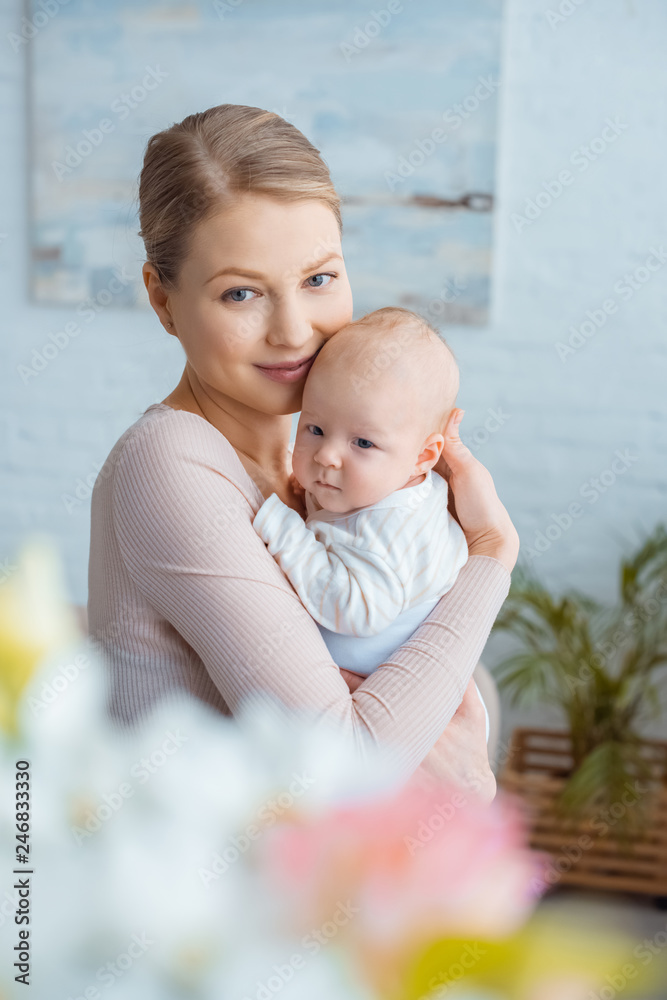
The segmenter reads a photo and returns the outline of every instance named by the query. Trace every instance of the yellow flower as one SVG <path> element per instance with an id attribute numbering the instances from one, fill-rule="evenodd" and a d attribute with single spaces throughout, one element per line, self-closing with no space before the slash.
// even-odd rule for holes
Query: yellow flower
<path id="1" fill-rule="evenodd" d="M 11 738 L 18 737 L 18 712 L 23 692 L 40 664 L 46 657 L 78 637 L 73 615 L 66 601 L 59 558 L 52 544 L 44 539 L 34 538 L 26 543 L 21 551 L 16 565 L 0 588 L 0 732 Z"/>
<path id="2" fill-rule="evenodd" d="M 592 924 L 590 910 L 574 904 L 555 911 L 538 911 L 522 929 L 507 938 L 486 941 L 457 939 L 437 941 L 413 955 L 411 964 L 406 964 L 403 984 L 394 993 L 384 991 L 385 1000 L 421 1000 L 441 996 L 463 980 L 469 987 L 496 990 L 504 1000 L 586 1000 L 594 992 L 632 978 L 632 985 L 642 993 L 651 991 L 665 981 L 666 967 L 664 956 L 659 956 L 648 968 L 646 961 L 637 961 L 639 943 L 628 933 L 621 932 L 598 914 L 598 926 Z M 621 986 L 611 990 L 615 996 Z"/>

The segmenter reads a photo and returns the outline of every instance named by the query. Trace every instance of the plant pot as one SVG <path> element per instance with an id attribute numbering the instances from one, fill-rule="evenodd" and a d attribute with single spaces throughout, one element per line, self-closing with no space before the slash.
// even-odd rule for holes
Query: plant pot
<path id="1" fill-rule="evenodd" d="M 642 740 L 642 754 L 650 767 L 651 779 L 643 784 L 628 784 L 621 801 L 597 812 L 589 819 L 576 820 L 559 816 L 555 804 L 572 770 L 571 742 L 568 732 L 525 728 L 516 728 L 513 734 L 505 765 L 498 779 L 499 786 L 520 799 L 529 824 L 531 846 L 551 855 L 544 881 L 549 885 L 567 884 L 597 889 L 642 893 L 667 898 L 667 742 Z M 641 831 L 623 839 L 618 833 L 623 819 L 641 798 L 646 804 L 646 821 Z"/>

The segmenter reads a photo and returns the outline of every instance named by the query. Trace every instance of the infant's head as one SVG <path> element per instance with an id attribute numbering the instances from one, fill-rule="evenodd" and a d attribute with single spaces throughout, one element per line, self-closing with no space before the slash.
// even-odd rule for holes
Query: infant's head
<path id="1" fill-rule="evenodd" d="M 324 344 L 307 376 L 293 454 L 293 469 L 297 480 L 313 495 L 324 509 L 342 513 L 375 503 L 397 490 L 420 482 L 438 460 L 444 439 L 444 429 L 455 402 L 459 383 L 458 367 L 451 351 L 442 338 L 424 319 L 405 309 L 389 307 L 371 313 L 341 329 Z"/>

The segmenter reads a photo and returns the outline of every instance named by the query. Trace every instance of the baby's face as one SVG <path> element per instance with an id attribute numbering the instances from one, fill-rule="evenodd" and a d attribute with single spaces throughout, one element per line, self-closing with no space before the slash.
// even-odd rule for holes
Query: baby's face
<path id="1" fill-rule="evenodd" d="M 400 398 L 398 385 L 380 387 L 371 385 L 358 392 L 352 385 L 349 373 L 326 367 L 319 370 L 313 368 L 307 378 L 293 452 L 293 471 L 299 483 L 314 495 L 321 507 L 329 511 L 343 513 L 372 504 L 407 485 L 409 480 L 420 473 L 416 466 L 424 439 L 422 422 L 410 417 L 410 409 L 414 415 L 415 399 Z"/>

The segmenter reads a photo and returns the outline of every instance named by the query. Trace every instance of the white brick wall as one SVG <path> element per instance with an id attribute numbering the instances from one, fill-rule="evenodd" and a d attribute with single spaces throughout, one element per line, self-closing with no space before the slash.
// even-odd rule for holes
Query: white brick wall
<path id="1" fill-rule="evenodd" d="M 611 596 L 620 543 L 667 517 L 667 410 L 666 264 L 625 302 L 614 284 L 643 264 L 652 247 L 667 245 L 667 189 L 664 182 L 667 153 L 667 4 L 660 0 L 515 0 L 507 0 L 501 102 L 494 322 L 486 329 L 452 329 L 448 336 L 462 364 L 463 437 L 477 437 L 477 453 L 492 471 L 526 546 L 573 502 L 581 502 L 582 514 L 536 563 L 553 586 L 574 584 L 602 596 Z M 74 316 L 69 309 L 35 307 L 27 302 L 27 217 L 24 60 L 5 39 L 20 24 L 20 3 L 0 0 L 0 104 L 2 147 L 0 200 L 0 268 L 4 328 L 0 343 L 2 454 L 0 557 L 11 556 L 26 533 L 40 529 L 56 537 L 63 551 L 73 599 L 85 601 L 89 505 L 85 500 L 68 512 L 63 500 L 104 461 L 113 442 L 147 405 L 162 398 L 176 382 L 181 368 L 181 350 L 149 314 L 109 309 L 84 328 L 39 376 L 24 384 L 16 369 Z M 563 363 L 554 346 L 611 297 L 619 308 L 596 333 Z M 511 217 L 567 169 L 572 182 L 520 233 Z M 593 505 L 580 495 L 581 487 L 609 467 L 618 449 L 631 452 L 633 463 Z M 601 136 L 608 118 L 626 125 L 584 171 L 577 150 Z M 553 26 L 546 15 L 560 8 L 574 12 Z"/>

